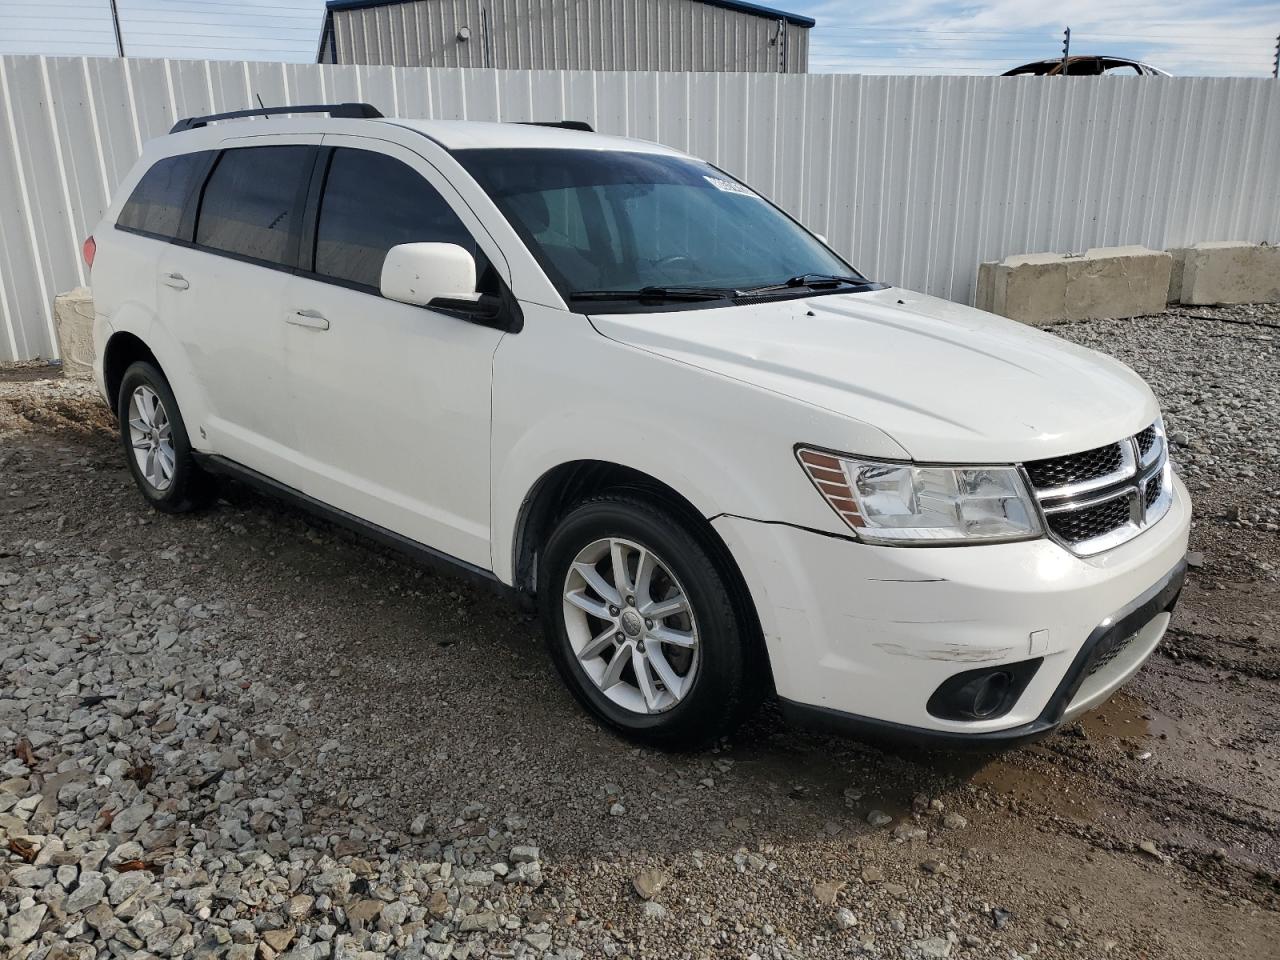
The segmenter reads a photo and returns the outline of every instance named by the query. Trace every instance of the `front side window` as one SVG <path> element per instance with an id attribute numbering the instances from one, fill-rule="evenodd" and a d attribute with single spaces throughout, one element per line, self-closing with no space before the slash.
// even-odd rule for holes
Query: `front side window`
<path id="1" fill-rule="evenodd" d="M 617 296 L 647 288 L 714 288 L 736 292 L 810 276 L 864 279 L 823 244 L 758 194 L 704 162 L 682 157 L 632 152 L 566 149 L 477 149 L 458 151 L 456 156 L 498 205 L 567 301 L 606 291 Z"/>
<path id="2" fill-rule="evenodd" d="M 298 225 L 304 190 L 310 176 L 313 148 L 304 144 L 229 149 L 222 154 L 206 183 L 197 221 L 195 241 L 198 246 L 279 265 L 291 266 L 290 239 Z"/>
<path id="3" fill-rule="evenodd" d="M 390 247 L 410 242 L 437 242 L 458 244 L 480 259 L 473 238 L 442 196 L 415 170 L 393 157 L 365 150 L 343 148 L 335 149 L 326 178 L 317 221 L 314 270 L 318 275 L 378 290 L 383 263 Z M 478 272 L 484 270 L 483 264 L 477 263 Z"/>
<path id="4" fill-rule="evenodd" d="M 148 169 L 135 188 L 122 209 L 117 222 L 118 227 L 172 240 L 179 235 L 183 211 L 195 179 L 207 166 L 209 152 L 198 152 L 161 159 Z"/>

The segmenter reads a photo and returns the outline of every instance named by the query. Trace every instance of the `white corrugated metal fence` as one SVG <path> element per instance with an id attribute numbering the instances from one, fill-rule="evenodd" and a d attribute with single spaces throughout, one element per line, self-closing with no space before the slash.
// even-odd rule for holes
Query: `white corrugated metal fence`
<path id="1" fill-rule="evenodd" d="M 821 234 L 869 276 L 959 301 L 972 303 L 978 262 L 1012 254 L 1137 243 L 1159 249 L 1213 239 L 1280 242 L 1280 82 L 1254 79 L 873 77 L 868 76 L 569 72 L 0 56 L 0 359 L 53 357 L 52 297 L 86 281 L 79 248 L 146 139 L 165 134 L 176 117 L 251 107 L 259 94 L 268 105 L 365 99 L 392 116 L 512 120 L 568 118 L 589 120 L 601 132 L 653 139 L 707 158 L 751 183 Z"/>

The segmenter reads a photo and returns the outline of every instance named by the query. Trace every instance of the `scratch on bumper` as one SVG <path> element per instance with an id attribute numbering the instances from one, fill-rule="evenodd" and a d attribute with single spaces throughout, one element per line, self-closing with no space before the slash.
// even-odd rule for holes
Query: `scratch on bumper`
<path id="1" fill-rule="evenodd" d="M 962 644 L 949 644 L 937 647 L 925 648 L 914 648 L 898 642 L 885 641 L 874 643 L 875 647 L 889 654 L 916 659 L 964 663 L 979 663 L 1008 660 L 1015 652 L 1015 648 L 1011 646 L 995 648 L 977 648 Z"/>

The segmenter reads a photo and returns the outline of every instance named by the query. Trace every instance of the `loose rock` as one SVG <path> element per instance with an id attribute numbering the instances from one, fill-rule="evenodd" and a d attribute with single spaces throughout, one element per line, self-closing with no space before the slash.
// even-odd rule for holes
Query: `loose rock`
<path id="1" fill-rule="evenodd" d="M 669 878 L 664 872 L 655 868 L 650 868 L 637 873 L 632 881 L 635 892 L 644 900 L 650 900 L 658 894 L 668 882 Z"/>

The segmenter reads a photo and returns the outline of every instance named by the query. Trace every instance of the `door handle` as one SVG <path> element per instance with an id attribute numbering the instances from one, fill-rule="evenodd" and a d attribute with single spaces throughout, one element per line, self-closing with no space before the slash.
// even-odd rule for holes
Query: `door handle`
<path id="1" fill-rule="evenodd" d="M 323 331 L 329 329 L 329 321 L 316 310 L 298 310 L 285 319 L 288 323 L 302 327 Z"/>
<path id="2" fill-rule="evenodd" d="M 191 284 L 180 274 L 176 273 L 169 273 L 163 277 L 163 282 L 168 286 L 177 290 L 187 290 Z"/>

